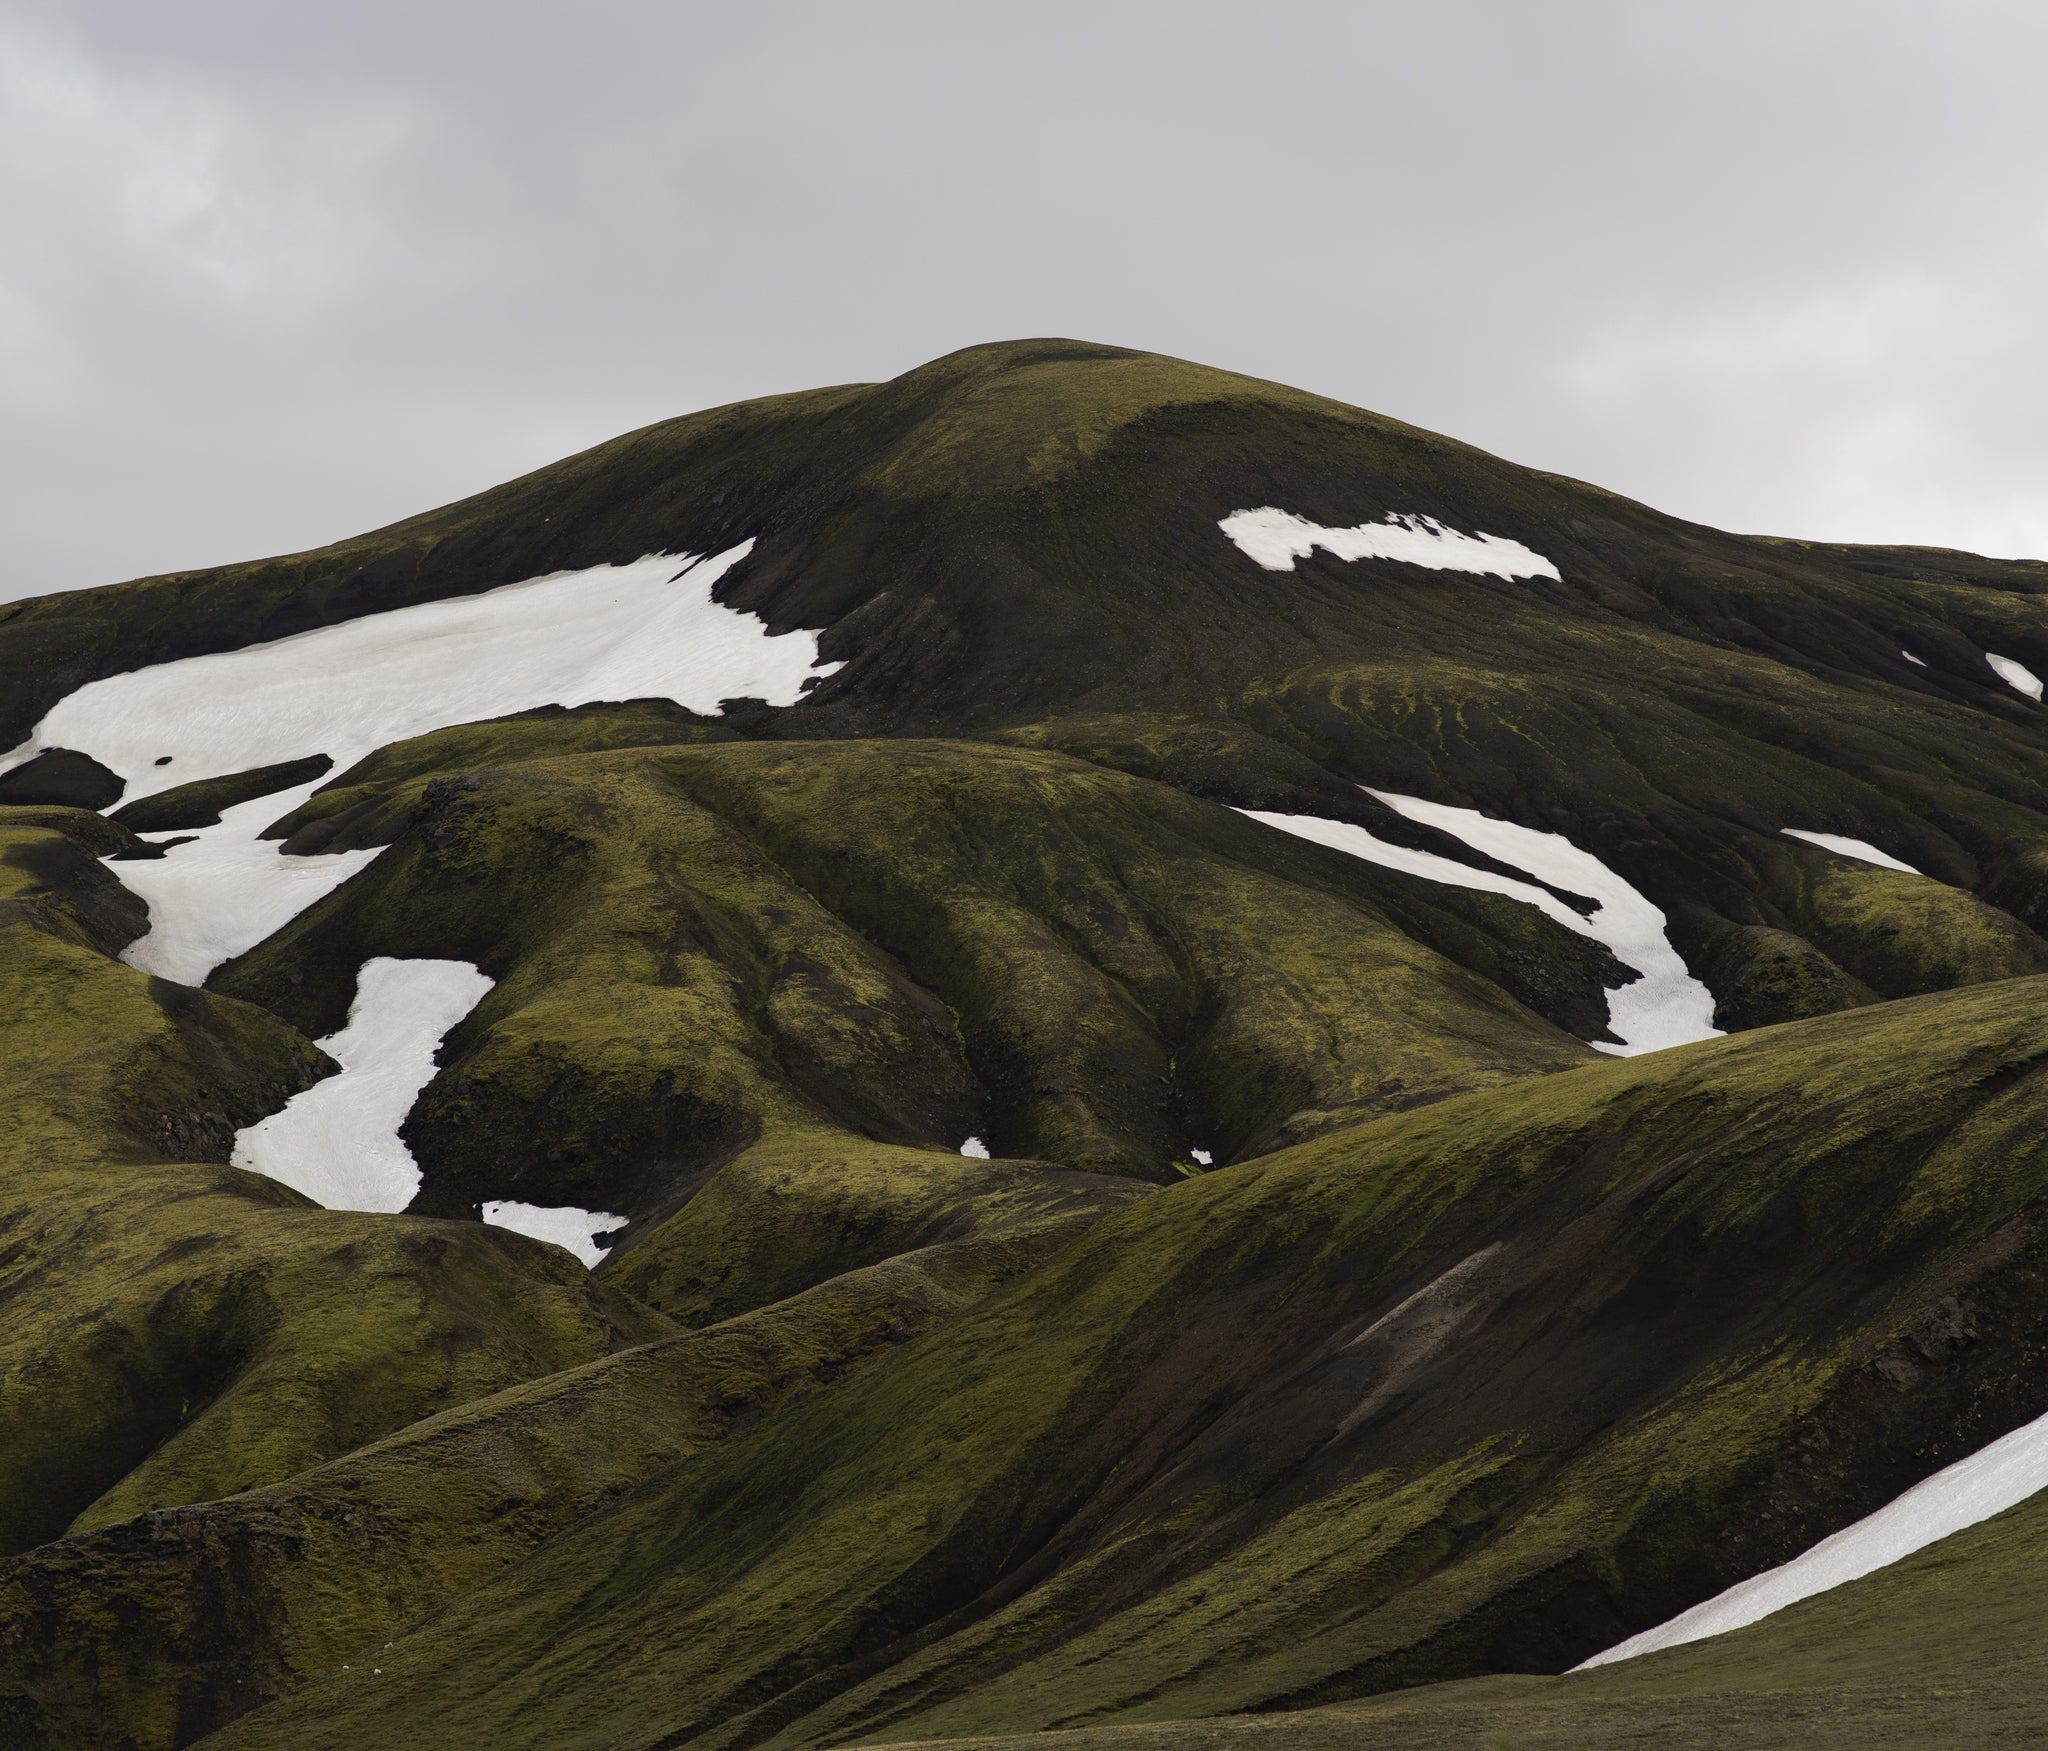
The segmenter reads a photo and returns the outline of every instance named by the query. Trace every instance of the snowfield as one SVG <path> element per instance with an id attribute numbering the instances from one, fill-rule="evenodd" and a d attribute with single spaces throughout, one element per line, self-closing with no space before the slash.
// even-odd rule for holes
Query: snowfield
<path id="1" fill-rule="evenodd" d="M 1582 1663 L 1580 1671 L 1745 1627 L 1791 1604 L 1859 1578 L 2019 1504 L 2048 1485 L 2048 1416 L 2043 1416 L 1926 1479 L 1863 1520 L 1830 1536 L 1788 1563 L 1759 1574 L 1653 1628 L 1628 1639 Z"/>
<path id="2" fill-rule="evenodd" d="M 712 586 L 752 549 L 750 540 L 709 559 L 671 554 L 529 579 L 473 595 L 405 607 L 243 649 L 173 661 L 94 681 L 58 702 L 13 760 L 56 746 L 85 751 L 128 781 L 123 803 L 184 783 L 321 753 L 335 760 L 335 776 L 378 747 L 440 728 L 547 706 L 658 696 L 712 714 L 725 697 L 755 696 L 783 706 L 796 703 L 807 680 L 835 672 L 840 664 L 819 665 L 814 633 L 771 634 L 759 619 L 712 602 Z"/>
<path id="3" fill-rule="evenodd" d="M 1530 904 L 1566 928 L 1602 943 L 1640 978 L 1607 991 L 1610 1030 L 1621 1043 L 1590 1042 L 1598 1050 L 1622 1057 L 1721 1035 L 1713 1023 L 1714 998 L 1669 943 L 1663 912 L 1601 862 L 1560 835 L 1522 827 L 1470 810 L 1361 787 L 1397 813 L 1445 832 L 1502 863 L 1599 903 L 1590 915 L 1582 914 L 1547 889 L 1431 853 L 1391 844 L 1359 826 L 1312 817 L 1240 809 L 1251 818 L 1377 864 L 1434 881 L 1496 893 Z"/>
<path id="4" fill-rule="evenodd" d="M 793 705 L 809 682 L 843 666 L 819 663 L 814 633 L 771 634 L 758 618 L 712 602 L 712 586 L 752 549 L 750 540 L 709 559 L 672 554 L 534 578 L 471 596 L 409 606 L 243 649 L 164 663 L 95 681 L 60 700 L 0 771 L 55 746 L 87 752 L 127 781 L 124 803 L 185 783 L 321 753 L 333 758 L 332 779 L 376 748 L 433 730 L 540 707 L 659 696 L 710 714 L 727 698 L 747 696 Z M 118 862 L 109 867 L 151 907 L 151 930 L 122 957 L 143 970 L 191 984 L 273 933 L 373 858 L 373 850 L 288 859 L 257 835 L 320 788 L 323 780 L 226 810 L 220 823 L 195 834 L 146 834 L 155 843 L 190 837 L 159 861 Z"/>
<path id="5" fill-rule="evenodd" d="M 1787 828 L 1782 830 L 1782 834 L 1849 857 L 1901 872 L 1919 875 L 1923 872 L 1864 841 L 1846 836 L 1814 831 Z"/>
<path id="6" fill-rule="evenodd" d="M 2043 700 L 2044 682 L 2019 661 L 1995 653 L 1985 652 L 1986 663 L 2014 690 L 2036 701 Z"/>
<path id="7" fill-rule="evenodd" d="M 311 857 L 281 857 L 277 843 L 257 837 L 265 826 L 289 813 L 318 789 L 324 779 L 226 809 L 214 827 L 143 836 L 151 842 L 171 844 L 162 860 L 111 862 L 121 881 L 149 906 L 149 930 L 124 950 L 119 958 L 140 970 L 185 984 L 200 985 L 216 967 L 265 940 L 376 857 L 375 848 Z"/>
<path id="8" fill-rule="evenodd" d="M 1268 571 L 1293 571 L 1296 562 L 1320 546 L 1342 560 L 1386 559 L 1430 569 L 1453 570 L 1503 577 L 1562 579 L 1554 563 L 1517 541 L 1488 534 L 1465 535 L 1427 516 L 1392 513 L 1382 522 L 1332 529 L 1273 506 L 1237 511 L 1220 521 L 1218 527 L 1242 552 Z"/>
<path id="9" fill-rule="evenodd" d="M 592 1269 L 606 1257 L 605 1249 L 597 1246 L 595 1237 L 626 1226 L 627 1217 L 572 1207 L 542 1207 L 514 1201 L 492 1201 L 482 1204 L 482 1221 L 567 1249 Z"/>
<path id="10" fill-rule="evenodd" d="M 464 961 L 379 957 L 364 963 L 346 1027 L 317 1043 L 341 1066 L 339 1073 L 292 1097 L 282 1110 L 237 1133 L 231 1163 L 281 1181 L 327 1208 L 379 1212 L 401 1212 L 417 1192 L 421 1172 L 397 1132 L 436 1070 L 436 1052 L 447 1032 L 475 1008 L 495 982 Z"/>

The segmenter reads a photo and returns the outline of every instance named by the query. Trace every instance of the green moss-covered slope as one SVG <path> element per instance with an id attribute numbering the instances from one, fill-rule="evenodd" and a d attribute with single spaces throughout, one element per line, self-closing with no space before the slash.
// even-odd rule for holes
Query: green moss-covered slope
<path id="1" fill-rule="evenodd" d="M 1908 1481 L 2031 1415 L 2042 1394 L 2040 1066 L 2048 1056 L 2040 981 L 2018 981 L 1897 1003 L 1440 1102 L 1166 1191 L 1107 1222 L 1014 1289 L 745 1439 L 685 1462 L 378 1655 L 382 1673 L 333 1675 L 225 1732 L 225 1745 L 373 1746 L 423 1731 L 475 1744 L 815 1744 L 1299 1704 L 1489 1670 L 1553 1671 L 1874 1507 Z"/>
<path id="2" fill-rule="evenodd" d="M 1903 1751 L 2031 1744 L 2039 1738 L 2045 1684 L 2040 1553 L 2048 1531 L 2048 1506 L 2037 1498 L 1872 1575 L 1784 1610 L 1743 1631 L 1568 1678 L 1494 1677 L 1425 1686 L 1370 1700 L 1297 1711 L 1076 1728 L 1021 1738 L 975 1736 L 931 1742 L 960 1751 L 1250 1751 L 1489 1751 L 1502 1746 L 1551 1748 L 1664 1746 L 1686 1751 L 1898 1748 Z"/>
<path id="3" fill-rule="evenodd" d="M 1543 1676 L 1796 1549 L 2048 1404 L 2041 1245 L 2048 897 L 2048 716 L 1988 668 L 1989 649 L 2048 673 L 2048 565 L 1729 536 L 1306 393 L 1124 349 L 1034 340 L 969 349 L 893 379 L 723 408 L 651 426 L 482 495 L 323 550 L 0 607 L 0 749 L 93 678 L 606 561 L 753 545 L 716 586 L 725 606 L 816 635 L 827 672 L 791 708 L 621 699 L 448 727 L 372 753 L 269 829 L 283 856 L 377 848 L 354 878 L 194 991 L 118 962 L 148 918 L 119 877 L 142 842 L 314 775 L 283 747 L 107 818 L 118 780 L 83 747 L 15 765 L 0 799 L 0 1681 L 0 1739 L 75 1746 L 795 1746 L 1297 1711 L 1284 1733 L 1613 1736 L 1644 1706 L 1673 1744 L 1764 1735 L 1772 1685 L 1815 1721 L 1941 1720 L 1940 1673 L 1988 1674 L 1958 1630 L 1886 1673 L 1914 1610 L 1967 1611 L 1938 1564 L 1803 1610 L 1801 1630 L 1552 1685 Z M 235 1133 L 321 1074 L 367 958 L 471 960 L 494 980 L 403 1125 L 424 1177 L 405 1217 L 330 1213 L 228 1163 Z M 1641 891 L 1733 1037 L 1619 1063 L 1597 1057 L 1619 961 L 1519 901 L 1393 872 L 1247 819 L 1241 809 L 1319 815 L 1501 875 L 1506 867 L 1373 798 L 1411 794 L 1564 836 Z M 1533 547 L 1560 575 L 1516 578 L 1314 554 L 1265 570 L 1217 522 L 1265 504 L 1336 527 L 1417 514 Z M 495 1198 L 625 1216 L 599 1270 L 475 1219 Z M 2024 1514 L 1955 1549 L 2017 1601 L 2037 1528 Z M 1786 829 L 1866 839 L 1923 875 L 1837 858 Z"/>
<path id="4" fill-rule="evenodd" d="M 974 744 L 895 740 L 732 744 L 544 759 L 382 783 L 344 780 L 300 814 L 300 835 L 330 799 L 354 817 L 345 843 L 392 841 L 369 870 L 213 981 L 320 1034 L 341 1022 L 359 964 L 372 954 L 451 954 L 473 960 L 500 983 L 454 1037 L 406 1129 L 426 1176 L 418 1208 L 454 1215 L 495 1196 L 657 1217 L 756 1138 L 829 1127 L 885 1145 L 951 1151 L 971 1132 L 1002 1154 L 1164 1181 L 1195 1146 L 1226 1160 L 1386 1109 L 1584 1061 L 1590 1053 L 1501 990 L 1410 937 L 1373 900 L 1389 884 L 1495 955 L 1550 960 L 1582 1007 L 1625 974 L 1530 908 L 1381 874 L 1156 784 L 1048 753 Z"/>
<path id="5" fill-rule="evenodd" d="M 305 1038 L 256 1007 L 152 979 L 106 957 L 142 923 L 110 904 L 106 868 L 79 852 L 126 838 L 119 827 L 58 812 L 34 826 L 0 820 L 0 964 L 0 1074 L 8 1092 L 0 1145 L 0 1547 L 13 1552 L 78 1527 L 270 1481 L 399 1428 L 429 1412 L 671 1329 L 658 1315 L 588 1281 L 567 1255 L 498 1231 L 320 1212 L 276 1183 L 223 1166 L 233 1134 L 312 1079 L 325 1063 Z"/>
<path id="6" fill-rule="evenodd" d="M 675 1461 L 804 1397 L 871 1357 L 958 1313 L 1075 1237 L 1087 1212 L 1051 1214 L 902 1254 L 700 1332 L 658 1340 L 463 1404 L 289 1479 L 229 1497 L 72 1534 L 0 1570 L 0 1613 L 11 1626 L 0 1693 L 0 1720 L 22 1743 L 176 1745 L 380 1644 Z"/>

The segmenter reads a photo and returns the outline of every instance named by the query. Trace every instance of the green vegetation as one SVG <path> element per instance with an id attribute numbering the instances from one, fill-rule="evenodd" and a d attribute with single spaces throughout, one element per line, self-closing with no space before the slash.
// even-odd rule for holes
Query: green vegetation
<path id="1" fill-rule="evenodd" d="M 2038 980 L 1915 999 L 1440 1102 L 1175 1187 L 1113 1217 L 1007 1292 L 742 1437 L 683 1461 L 378 1654 L 379 1674 L 331 1674 L 221 1734 L 222 1746 L 375 1746 L 431 1731 L 451 1744 L 683 1742 L 823 1744 L 1300 1704 L 1452 1676 L 1474 1664 L 1551 1671 L 1713 1587 L 1776 1560 L 2018 1419 L 2043 1389 L 2039 1243 L 2011 1220 L 2048 1190 L 2038 1130 L 2048 1044 Z M 1937 1342 L 1956 1298 L 1974 1310 L 1972 1344 Z"/>
<path id="2" fill-rule="evenodd" d="M 1586 1051 L 1488 983 L 1417 944 L 1373 906 L 1354 877 L 1296 874 L 1352 860 L 1302 858 L 1284 836 L 1163 787 L 1054 755 L 957 743 L 851 740 L 824 744 L 753 743 L 584 755 L 333 790 L 308 807 L 345 806 L 353 843 L 397 836 L 367 873 L 215 979 L 217 988 L 268 1006 L 317 1036 L 340 1024 L 360 961 L 374 954 L 459 954 L 500 983 L 454 1038 L 406 1130 L 428 1176 L 419 1209 L 457 1215 L 489 1195 L 659 1213 L 665 1186 L 717 1169 L 754 1140 L 825 1129 L 947 1155 L 972 1131 L 1002 1154 L 1163 1181 L 1191 1144 L 1228 1159 L 1418 1100 L 1584 1062 Z M 1517 908 L 1508 943 L 1569 935 Z"/>
<path id="3" fill-rule="evenodd" d="M 566 1255 L 497 1230 L 322 1213 L 276 1183 L 223 1166 L 234 1133 L 314 1078 L 323 1060 L 304 1038 L 255 1007 L 155 980 L 106 959 L 110 944 L 94 926 L 112 879 L 96 861 L 66 858 L 74 819 L 42 811 L 46 825 L 1 825 L 0 975 L 10 999 L 0 1018 L 0 1058 L 9 1092 L 0 1174 L 0 1547 L 9 1552 L 162 1505 L 233 1493 L 359 1446 L 447 1406 L 674 1329 L 625 1297 L 591 1283 Z M 78 835 L 96 848 L 125 832 L 84 816 Z"/>
<path id="4" fill-rule="evenodd" d="M 2048 672 L 2048 566 L 1729 537 L 1302 392 L 1116 348 L 1034 340 L 968 350 L 899 377 L 668 420 L 456 505 L 320 551 L 0 607 L 0 746 L 94 677 L 599 562 L 755 544 L 718 586 L 726 605 L 814 633 L 834 671 L 791 708 L 616 701 L 446 728 L 372 753 L 268 829 L 290 855 L 380 847 L 357 876 L 194 991 L 117 963 L 148 919 L 118 875 L 141 841 L 315 777 L 309 762 L 195 782 L 102 818 L 112 777 L 82 755 L 17 767 L 0 852 L 0 1741 L 43 1748 L 786 1747 L 1059 1729 L 1081 1751 L 1154 1736 L 1369 1744 L 1928 1743 L 2039 1732 L 2032 1507 L 1750 1633 L 1577 1679 L 1563 1667 L 1804 1546 L 2047 1405 L 2048 719 L 1989 673 L 1986 647 Z M 460 957 L 493 978 L 403 1127 L 424 1179 L 405 1216 L 331 1213 L 228 1163 L 235 1133 L 331 1068 L 318 1054 L 372 955 Z M 1604 949 L 1515 900 L 1402 875 L 1248 821 L 1240 809 L 1316 814 L 1473 864 L 1482 856 L 1381 806 L 1366 788 L 1421 795 L 1566 836 L 1648 895 L 1734 1036 L 1622 1062 L 1592 1052 L 1623 969 Z M 1336 526 L 1413 513 L 1529 543 L 1561 582 L 1306 558 L 1287 573 L 1252 566 L 1216 522 L 1264 503 Z M 600 1269 L 475 1219 L 492 1198 L 626 1216 Z M 1927 874 L 1879 870 L 1786 838 L 1787 827 L 1867 838 Z"/>
<path id="5" fill-rule="evenodd" d="M 2048 971 L 2048 944 L 2016 919 L 1970 893 L 1920 875 L 1887 869 L 1816 849 L 1800 860 L 1805 866 L 1796 911 L 1813 941 L 1881 997 L 1896 997 Z"/>
<path id="6" fill-rule="evenodd" d="M 1872 1745 L 1914 1751 L 2033 1742 L 2038 1736 L 2044 1671 L 2038 1553 L 2048 1532 L 2048 1505 L 2037 1498 L 1874 1574 L 1786 1609 L 1747 1629 L 1573 1677 L 1491 1677 L 1420 1687 L 1373 1699 L 1287 1713 L 1083 1727 L 1022 1738 L 979 1736 L 944 1740 L 947 1751 L 1340 1751 L 1479 1751 L 1483 1748 L 1671 1747 L 1675 1751 L 1721 1751 L 1732 1745 L 1764 1751 L 1863 1751 Z"/>

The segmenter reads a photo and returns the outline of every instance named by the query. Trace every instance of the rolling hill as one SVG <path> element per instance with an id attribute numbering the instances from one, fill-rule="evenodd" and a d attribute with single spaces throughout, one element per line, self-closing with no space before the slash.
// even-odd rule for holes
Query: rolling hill
<path id="1" fill-rule="evenodd" d="M 1948 1514 L 1917 1551 L 1723 1634 L 1560 1675 L 1871 1516 L 1910 1487 L 1977 1503 L 1964 1462 L 2047 1413 L 2048 565 L 1724 534 L 1304 392 L 1137 352 L 1050 339 L 968 349 L 895 379 L 746 403 L 655 425 L 466 501 L 323 550 L 0 606 L 0 1559 L 0 1734 L 27 1747 L 729 1747 L 1057 1736 L 1052 1747 L 1596 1744 L 1955 1744 L 2048 1729 L 2030 1484 Z"/>

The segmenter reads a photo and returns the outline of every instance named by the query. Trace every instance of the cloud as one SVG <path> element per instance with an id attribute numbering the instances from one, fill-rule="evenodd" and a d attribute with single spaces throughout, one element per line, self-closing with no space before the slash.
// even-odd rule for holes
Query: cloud
<path id="1" fill-rule="evenodd" d="M 745 8 L 668 0 L 283 8 L 237 0 L 0 4 L 0 371 L 0 595 L 307 546 L 412 513 L 654 418 L 753 394 L 886 375 L 973 340 L 1058 332 L 1169 351 L 1334 394 L 1709 521 L 1777 532 L 2048 551 L 2039 418 L 2048 346 L 2034 331 L 2048 273 L 2030 73 L 2048 46 L 2048 14 L 2008 4 L 1780 6 L 1446 0 L 1440 6 L 1044 0 L 1030 8 L 764 0 Z"/>

